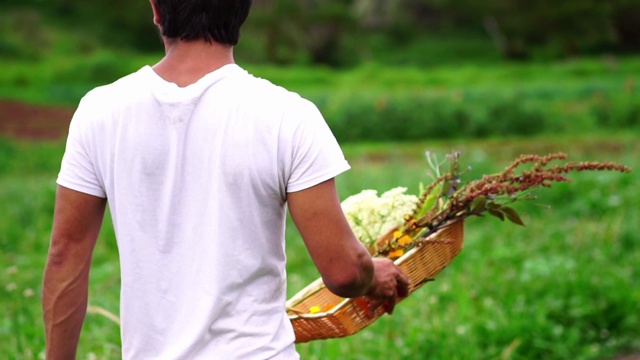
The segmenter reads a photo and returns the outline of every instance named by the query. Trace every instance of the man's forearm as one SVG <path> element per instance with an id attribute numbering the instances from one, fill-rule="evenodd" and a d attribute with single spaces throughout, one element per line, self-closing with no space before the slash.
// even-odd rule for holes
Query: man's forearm
<path id="1" fill-rule="evenodd" d="M 75 269 L 62 259 L 54 260 L 50 254 L 45 271 L 43 285 L 43 307 L 46 341 L 46 360 L 58 360 L 75 359 L 76 352 L 82 326 L 86 312 L 88 293 L 88 264 Z"/>
<path id="2" fill-rule="evenodd" d="M 74 359 L 87 306 L 89 272 L 93 250 L 101 227 L 106 203 L 106 199 L 92 196 L 59 186 L 56 195 L 56 202 L 50 247 L 44 274 L 43 287 L 43 306 L 46 342 L 46 355 L 48 360 L 61 360 Z"/>

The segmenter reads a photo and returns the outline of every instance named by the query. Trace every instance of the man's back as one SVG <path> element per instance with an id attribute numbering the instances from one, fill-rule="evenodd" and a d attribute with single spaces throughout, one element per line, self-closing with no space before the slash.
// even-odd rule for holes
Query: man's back
<path id="1" fill-rule="evenodd" d="M 314 105 L 296 95 L 250 75 L 236 65 L 227 65 L 184 88 L 165 82 L 149 66 L 111 85 L 94 90 L 83 99 L 71 127 L 68 147 L 59 179 L 60 185 L 96 196 L 108 197 L 117 236 L 122 268 L 122 300 L 121 309 L 124 357 L 135 359 L 148 356 L 159 358 L 205 357 L 209 359 L 295 357 L 291 327 L 284 310 L 286 292 L 284 238 L 285 204 L 288 192 L 301 190 L 336 176 L 348 167 L 334 139 Z"/>
<path id="2" fill-rule="evenodd" d="M 75 359 L 87 305 L 91 258 L 108 201 L 116 230 L 122 272 L 121 307 L 123 354 L 125 359 L 296 359 L 292 327 L 285 313 L 285 256 L 284 247 L 285 203 L 327 288 L 341 297 L 369 296 L 372 308 L 383 305 L 391 313 L 398 297 L 406 295 L 409 280 L 390 259 L 373 259 L 355 236 L 342 212 L 333 177 L 349 168 L 338 145 L 315 106 L 296 95 L 251 76 L 234 64 L 233 47 L 238 41 L 240 28 L 248 15 L 252 0 L 201 1 L 197 0 L 152 0 L 153 20 L 158 27 L 166 53 L 162 60 L 110 85 L 93 90 L 80 103 L 71 125 L 57 186 L 51 241 L 43 281 L 43 307 L 48 359 Z"/>

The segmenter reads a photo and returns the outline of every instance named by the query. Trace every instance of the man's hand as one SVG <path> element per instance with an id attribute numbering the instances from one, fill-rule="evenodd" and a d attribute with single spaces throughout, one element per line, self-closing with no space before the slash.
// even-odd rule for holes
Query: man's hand
<path id="1" fill-rule="evenodd" d="M 380 305 L 384 306 L 385 312 L 392 314 L 397 301 L 401 298 L 408 296 L 408 288 L 410 281 L 408 277 L 394 264 L 392 260 L 385 258 L 373 258 L 374 268 L 374 277 L 370 288 L 366 295 L 372 300 L 370 311 L 370 316 Z"/>
<path id="2" fill-rule="evenodd" d="M 102 222 L 106 203 L 105 199 L 74 191 L 60 186 L 57 192 L 51 242 L 43 282 L 43 305 L 46 339 L 46 358 L 52 360 L 74 359 L 79 338 L 87 307 L 87 296 L 90 264 L 93 250 Z"/>

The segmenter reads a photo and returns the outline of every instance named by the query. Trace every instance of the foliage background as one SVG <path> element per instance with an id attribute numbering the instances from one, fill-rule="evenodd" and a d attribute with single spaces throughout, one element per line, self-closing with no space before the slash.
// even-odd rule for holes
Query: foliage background
<path id="1" fill-rule="evenodd" d="M 255 0 L 249 21 L 243 32 L 245 40 L 238 52 L 251 62 L 314 64 L 345 66 L 371 60 L 408 65 L 426 65 L 439 60 L 437 53 L 426 51 L 424 37 L 445 37 L 454 49 L 468 54 L 479 48 L 464 49 L 468 44 L 490 42 L 499 56 L 511 59 L 555 58 L 608 51 L 618 53 L 636 52 L 640 50 L 640 39 L 636 20 L 640 15 L 640 3 L 633 0 L 613 0 L 605 2 L 594 0 L 554 1 L 494 0 L 480 2 L 468 0 L 339 0 L 328 1 L 306 0 Z M 11 31 L 26 39 L 36 41 L 40 52 L 49 44 L 46 34 L 39 33 L 38 25 L 43 21 L 82 33 L 85 40 L 85 49 L 104 44 L 146 52 L 157 50 L 158 36 L 150 20 L 149 6 L 146 1 L 100 0 L 89 2 L 73 0 L 5 0 L 0 6 L 7 20 L 4 31 Z M 0 44 L 0 56 L 38 56 L 17 39 L 5 38 Z M 455 48 L 455 38 L 472 39 L 467 43 Z M 481 57 L 497 57 L 486 51 Z"/>
<path id="2" fill-rule="evenodd" d="M 401 304 L 394 316 L 385 317 L 355 337 L 300 345 L 298 349 L 305 359 L 533 359 L 607 359 L 640 350 L 639 269 L 638 159 L 640 127 L 640 2 L 633 0 L 596 1 L 451 0 L 256 0 L 235 55 L 240 64 L 253 73 L 299 93 L 317 103 L 341 143 L 353 169 L 337 179 L 342 199 L 367 187 L 383 191 L 402 184 L 414 192 L 425 178 L 423 151 L 462 150 L 464 161 L 473 166 L 471 177 L 497 171 L 521 153 L 565 151 L 574 159 L 617 160 L 635 168 L 634 174 L 583 174 L 542 194 L 541 203 L 521 204 L 527 228 L 500 223 L 493 219 L 473 219 L 466 224 L 466 249 L 438 278 Z M 19 138 L 4 124 L 25 122 L 24 113 L 1 111 L 6 101 L 73 108 L 85 92 L 159 60 L 162 50 L 147 1 L 3 0 L 0 5 L 0 130 L 0 175 L 0 310 L 0 357 L 11 359 L 41 358 L 44 345 L 39 297 L 42 271 L 48 246 L 57 172 L 65 140 L 41 141 Z M 119 269 L 113 230 L 107 218 L 93 259 L 90 304 L 118 314 Z M 119 359 L 120 344 L 118 326 L 105 317 L 91 312 L 83 330 L 79 359 Z M 287 231 L 289 290 L 291 295 L 318 276 L 295 229 L 290 223 Z M 43 112 L 35 121 L 44 128 L 55 125 Z"/>

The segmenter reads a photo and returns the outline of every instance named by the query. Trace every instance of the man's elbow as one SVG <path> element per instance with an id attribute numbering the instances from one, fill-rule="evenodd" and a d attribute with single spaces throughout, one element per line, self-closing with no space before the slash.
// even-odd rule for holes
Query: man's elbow
<path id="1" fill-rule="evenodd" d="M 92 244 L 88 238 L 80 238 L 77 236 L 66 236 L 59 234 L 53 234 L 47 256 L 46 267 L 48 269 L 57 269 L 78 266 L 84 267 L 91 259 L 91 255 L 93 247 Z"/>
<path id="2" fill-rule="evenodd" d="M 47 266 L 58 267 L 63 267 L 69 260 L 73 255 L 73 247 L 74 241 L 62 236 L 56 236 L 52 236 L 50 245 L 47 256 Z"/>
<path id="3" fill-rule="evenodd" d="M 323 280 L 328 289 L 333 293 L 344 298 L 352 298 L 361 296 L 365 294 L 369 288 L 373 278 L 373 263 L 371 258 L 366 252 L 356 258 L 351 265 L 329 276 L 324 276 Z"/>

